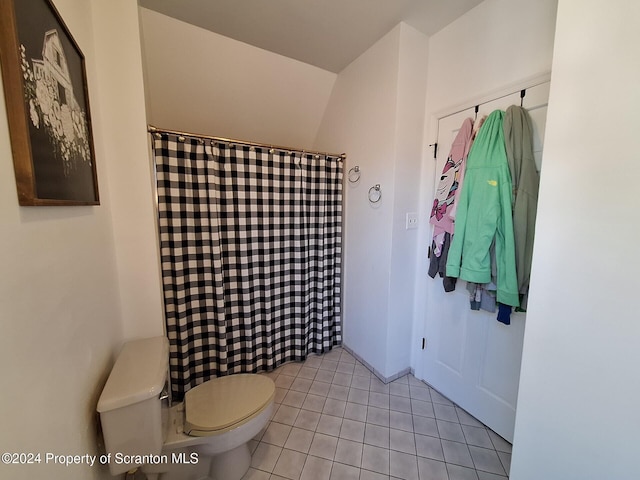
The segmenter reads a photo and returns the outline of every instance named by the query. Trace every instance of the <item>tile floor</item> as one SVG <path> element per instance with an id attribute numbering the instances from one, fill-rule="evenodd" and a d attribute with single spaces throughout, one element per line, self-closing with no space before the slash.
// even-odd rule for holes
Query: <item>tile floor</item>
<path id="1" fill-rule="evenodd" d="M 343 348 L 335 348 L 322 356 L 312 355 L 304 362 L 287 364 L 267 374 L 276 384 L 275 408 L 271 421 L 250 443 L 253 455 L 251 467 L 242 480 L 371 480 L 394 479 L 417 480 L 506 480 L 509 473 L 511 445 L 464 411 L 424 383 L 409 374 L 385 385 Z"/>

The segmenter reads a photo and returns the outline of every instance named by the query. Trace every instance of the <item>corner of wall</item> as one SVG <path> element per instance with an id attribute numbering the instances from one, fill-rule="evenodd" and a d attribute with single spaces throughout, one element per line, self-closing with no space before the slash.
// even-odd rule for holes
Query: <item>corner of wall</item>
<path id="1" fill-rule="evenodd" d="M 344 316 L 346 345 L 383 377 L 388 378 L 410 367 L 411 334 L 413 327 L 413 279 L 416 232 L 405 230 L 404 213 L 418 209 L 420 166 L 423 134 L 428 38 L 407 24 L 399 23 L 338 75 L 317 136 L 316 146 L 326 149 L 344 149 L 348 155 L 344 170 L 359 165 L 362 174 L 357 185 L 345 184 L 345 202 L 348 206 L 345 215 L 345 303 Z M 383 199 L 379 205 L 370 205 L 367 199 L 367 190 L 374 184 L 381 184 Z"/>
<path id="2" fill-rule="evenodd" d="M 345 344 L 385 377 L 389 376 L 386 370 L 388 352 L 386 339 L 389 305 L 389 280 L 391 249 L 391 225 L 394 200 L 395 127 L 396 123 L 400 26 L 397 26 L 338 74 L 316 140 L 316 149 L 346 151 L 345 172 L 357 165 L 361 170 L 361 177 L 357 185 L 346 182 L 344 194 L 345 210 L 344 221 L 344 298 L 343 319 Z M 381 184 L 383 197 L 379 204 L 368 203 L 367 192 L 375 184 Z"/>
<path id="3" fill-rule="evenodd" d="M 389 352 L 386 369 L 389 375 L 410 367 L 412 346 L 414 311 L 414 285 L 418 230 L 406 230 L 406 213 L 419 212 L 420 182 L 425 111 L 424 107 L 427 84 L 428 37 L 405 23 L 400 23 L 399 28 L 398 61 L 396 99 L 396 116 L 394 136 L 394 157 L 393 174 L 394 190 L 393 207 L 389 295 L 390 300 L 387 342 Z"/>
<path id="4" fill-rule="evenodd" d="M 93 0 L 94 36 L 97 68 L 100 81 L 99 96 L 102 110 L 103 136 L 102 146 L 108 163 L 108 178 L 111 191 L 111 205 L 124 333 L 125 339 L 163 335 L 163 320 L 158 248 L 156 233 L 151 161 L 149 155 L 142 56 L 137 2 L 133 0 L 113 0 L 109 2 Z"/>

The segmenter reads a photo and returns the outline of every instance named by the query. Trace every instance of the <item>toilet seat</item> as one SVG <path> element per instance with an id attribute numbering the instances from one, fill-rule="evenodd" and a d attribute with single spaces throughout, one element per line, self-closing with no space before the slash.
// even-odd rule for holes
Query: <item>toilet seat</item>
<path id="1" fill-rule="evenodd" d="M 207 436 L 221 434 L 237 427 L 257 416 L 272 403 L 275 395 L 275 384 L 271 379 L 263 375 L 251 374 L 236 374 L 209 380 L 188 391 L 185 395 L 184 403 L 185 411 L 184 432 L 191 436 Z"/>

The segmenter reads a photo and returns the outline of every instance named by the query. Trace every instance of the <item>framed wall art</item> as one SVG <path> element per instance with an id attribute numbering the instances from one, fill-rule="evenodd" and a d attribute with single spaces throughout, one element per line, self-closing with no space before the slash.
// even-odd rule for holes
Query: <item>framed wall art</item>
<path id="1" fill-rule="evenodd" d="M 50 0 L 0 0 L 0 58 L 19 204 L 32 206 L 45 205 L 99 205 L 99 197 L 84 58 L 82 53 L 55 7 Z"/>

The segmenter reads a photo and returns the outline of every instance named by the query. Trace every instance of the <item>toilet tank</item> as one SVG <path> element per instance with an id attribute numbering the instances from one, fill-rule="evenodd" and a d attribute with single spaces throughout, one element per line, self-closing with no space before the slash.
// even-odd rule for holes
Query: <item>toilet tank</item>
<path id="1" fill-rule="evenodd" d="M 160 455 L 164 443 L 163 412 L 161 395 L 167 378 L 168 358 L 168 342 L 165 336 L 127 342 L 120 352 L 99 399 L 97 409 L 99 413 L 107 454 L 111 454 L 109 465 L 111 475 L 118 475 L 137 467 L 140 463 L 130 462 L 131 458 L 127 456 Z M 116 461 L 124 458 L 128 461 Z"/>

